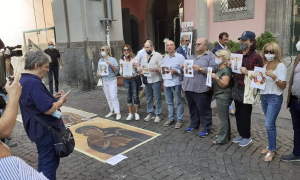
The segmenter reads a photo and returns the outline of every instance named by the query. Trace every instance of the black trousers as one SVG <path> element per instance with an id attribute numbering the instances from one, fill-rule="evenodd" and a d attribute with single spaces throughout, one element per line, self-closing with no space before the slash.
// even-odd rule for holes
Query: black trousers
<path id="1" fill-rule="evenodd" d="M 59 80 L 58 82 L 59 72 L 59 66 L 49 66 L 48 78 L 49 82 L 49 89 L 51 94 L 53 94 L 53 76 L 54 74 L 55 88 L 55 92 L 58 92 Z"/>
<path id="2" fill-rule="evenodd" d="M 236 112 L 235 113 L 237 128 L 239 135 L 243 138 L 249 139 L 251 136 L 250 130 L 251 128 L 251 120 L 252 108 L 252 104 L 243 104 L 243 102 L 238 101 L 234 101 L 235 103 Z"/>
<path id="3" fill-rule="evenodd" d="M 293 154 L 296 156 L 300 156 L 300 103 L 298 99 L 294 96 L 292 96 L 290 100 L 290 111 L 292 118 L 294 134 L 294 145 Z"/>
<path id="4" fill-rule="evenodd" d="M 211 129 L 212 125 L 212 111 L 211 106 L 212 92 L 210 91 L 202 93 L 198 93 L 187 91 L 185 91 L 185 95 L 187 100 L 190 113 L 190 116 L 191 122 L 189 127 L 196 129 L 198 129 L 201 121 L 202 128 L 203 126 L 202 132 L 209 133 Z"/>

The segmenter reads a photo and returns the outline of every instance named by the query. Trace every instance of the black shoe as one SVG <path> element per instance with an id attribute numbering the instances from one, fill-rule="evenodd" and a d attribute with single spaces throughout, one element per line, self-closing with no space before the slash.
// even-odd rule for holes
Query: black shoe
<path id="1" fill-rule="evenodd" d="M 286 155 L 282 156 L 281 160 L 284 161 L 300 161 L 300 156 L 296 156 L 292 154 L 288 155 Z"/>

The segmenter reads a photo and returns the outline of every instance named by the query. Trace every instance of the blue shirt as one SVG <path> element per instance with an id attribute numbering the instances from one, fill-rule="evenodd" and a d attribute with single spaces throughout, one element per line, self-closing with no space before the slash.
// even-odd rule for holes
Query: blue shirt
<path id="1" fill-rule="evenodd" d="M 49 180 L 42 174 L 44 173 L 40 173 L 30 166 L 25 162 L 21 159 L 17 157 L 13 156 L 8 156 L 10 157 L 5 157 L 0 159 L 0 180 Z"/>
<path id="2" fill-rule="evenodd" d="M 109 62 L 113 63 L 111 64 L 117 68 L 117 70 L 118 71 L 114 72 L 111 66 L 108 66 L 108 69 L 109 75 L 105 76 L 101 76 L 102 79 L 106 81 L 108 81 L 116 79 L 116 74 L 117 74 L 119 70 L 119 66 L 115 58 L 108 56 L 106 60 L 106 61 L 103 60 L 103 58 L 100 59 L 98 63 L 98 73 L 100 70 L 100 62 L 105 62 L 109 61 Z"/>
<path id="3" fill-rule="evenodd" d="M 22 86 L 22 93 L 20 99 L 20 107 L 24 128 L 30 140 L 34 142 L 37 142 L 47 135 L 50 131 L 43 127 L 41 123 L 39 122 L 33 117 L 27 111 L 23 106 L 26 106 L 31 112 L 31 113 L 36 115 L 50 126 L 52 126 L 55 130 L 59 131 L 60 129 L 64 127 L 62 119 L 58 119 L 50 115 L 44 114 L 53 107 L 53 103 L 58 102 L 53 96 L 47 89 L 38 76 L 31 74 L 27 73 L 23 73 L 19 81 Z"/>
<path id="4" fill-rule="evenodd" d="M 178 73 L 179 74 L 172 74 L 172 79 L 164 79 L 164 86 L 166 87 L 170 87 L 174 86 L 181 85 L 180 74 L 181 76 L 180 65 L 184 63 L 185 59 L 184 56 L 176 52 L 171 58 L 169 55 L 166 55 L 163 60 L 163 64 L 167 66 L 169 66 L 175 69 Z"/>

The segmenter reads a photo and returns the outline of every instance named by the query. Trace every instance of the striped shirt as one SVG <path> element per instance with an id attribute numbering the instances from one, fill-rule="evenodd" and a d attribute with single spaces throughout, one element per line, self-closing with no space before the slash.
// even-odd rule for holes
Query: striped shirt
<path id="1" fill-rule="evenodd" d="M 41 173 L 40 173 L 30 166 L 24 161 L 22 159 L 15 156 L 8 156 L 10 157 L 1 158 L 0 161 L 0 180 L 49 180 Z"/>

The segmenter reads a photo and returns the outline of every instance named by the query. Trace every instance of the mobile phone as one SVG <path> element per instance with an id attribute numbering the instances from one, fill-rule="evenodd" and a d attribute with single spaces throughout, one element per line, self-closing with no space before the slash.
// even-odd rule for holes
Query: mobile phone
<path id="1" fill-rule="evenodd" d="M 70 89 L 66 94 L 65 92 L 65 96 L 69 94 L 71 91 Z"/>
<path id="2" fill-rule="evenodd" d="M 13 78 L 11 77 L 9 73 L 6 73 L 6 76 L 10 82 L 13 82 Z"/>

